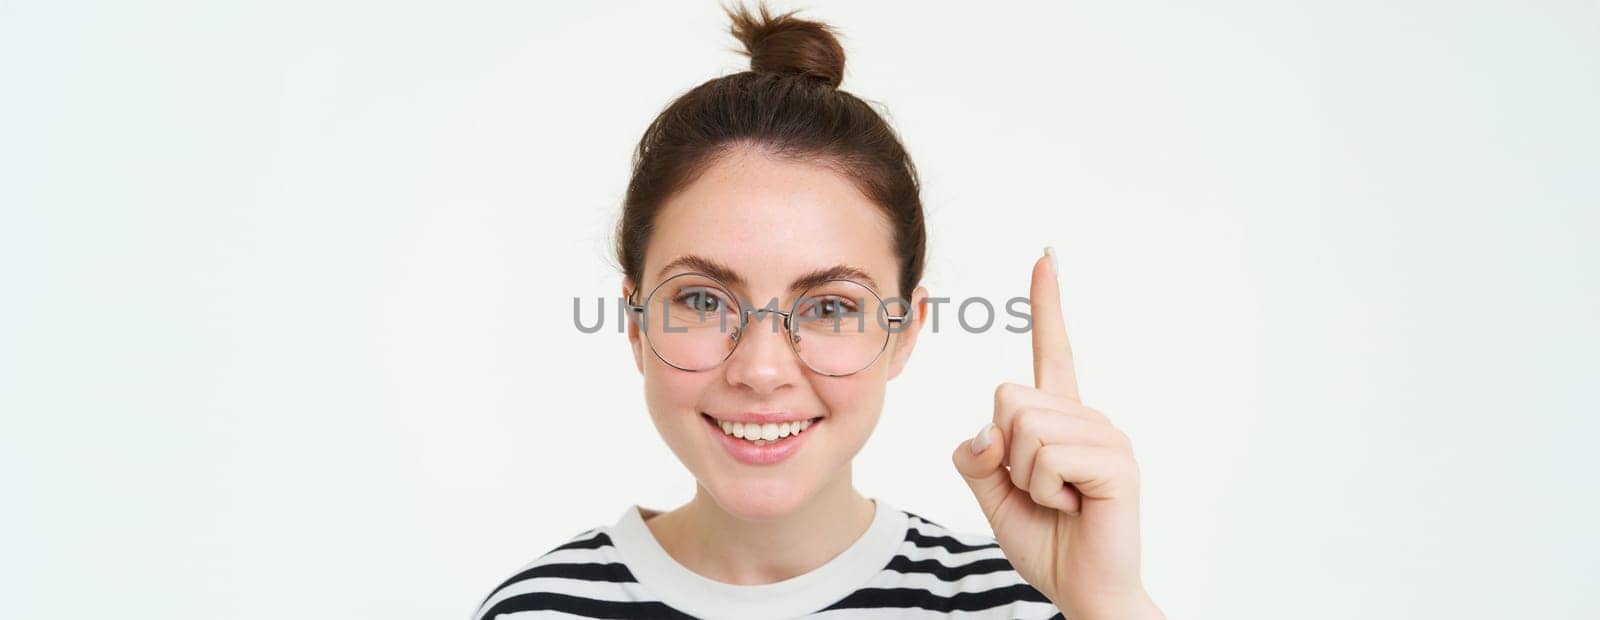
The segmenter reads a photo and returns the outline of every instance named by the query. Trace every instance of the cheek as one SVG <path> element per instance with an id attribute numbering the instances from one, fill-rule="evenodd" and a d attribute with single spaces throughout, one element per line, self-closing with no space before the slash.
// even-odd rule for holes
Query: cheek
<path id="1" fill-rule="evenodd" d="M 676 417 L 697 411 L 697 406 L 708 387 L 708 383 L 714 379 L 714 373 L 689 373 L 666 367 L 655 360 L 651 360 L 656 363 L 647 364 L 644 376 L 644 386 L 650 411 L 656 416 Z"/>
<path id="2" fill-rule="evenodd" d="M 881 412 L 886 384 L 877 376 L 865 372 L 851 377 L 824 379 L 813 384 L 814 389 L 832 417 L 832 421 L 854 438 L 857 446 L 864 442 L 875 426 Z"/>

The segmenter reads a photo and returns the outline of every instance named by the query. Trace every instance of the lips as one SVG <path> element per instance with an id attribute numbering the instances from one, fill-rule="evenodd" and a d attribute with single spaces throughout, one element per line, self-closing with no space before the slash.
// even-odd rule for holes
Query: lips
<path id="1" fill-rule="evenodd" d="M 783 423 L 791 429 L 791 434 L 769 441 L 764 439 L 752 440 L 735 437 L 724 430 L 723 423 L 736 424 L 725 419 L 702 413 L 707 431 L 714 435 L 714 439 L 732 459 L 747 465 L 758 466 L 774 465 L 790 458 L 816 433 L 824 418 L 820 417 L 808 418 L 801 416 L 789 416 Z M 764 431 L 767 424 L 779 425 L 778 418 L 766 417 L 745 417 L 753 421 L 748 423 L 737 422 L 752 431 L 758 420 Z M 768 433 L 754 436 L 764 437 L 773 435 Z M 792 432 L 796 427 L 801 427 L 798 432 Z"/>
<path id="2" fill-rule="evenodd" d="M 716 414 L 702 413 L 719 421 L 743 423 L 748 424 L 752 423 L 759 424 L 773 423 L 777 424 L 795 422 L 814 419 L 818 417 L 810 414 L 790 411 L 760 412 L 751 411 L 725 414 Z"/>

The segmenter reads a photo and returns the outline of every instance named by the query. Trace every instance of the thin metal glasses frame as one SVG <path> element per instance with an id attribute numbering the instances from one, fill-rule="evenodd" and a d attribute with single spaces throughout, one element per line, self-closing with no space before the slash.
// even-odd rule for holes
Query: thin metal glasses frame
<path id="1" fill-rule="evenodd" d="M 638 314 L 643 325 L 648 302 L 662 286 L 675 279 L 688 276 L 701 277 L 715 284 L 717 288 L 725 292 L 739 305 L 739 324 L 730 337 L 735 342 L 725 355 L 713 365 L 699 369 L 684 368 L 664 358 L 650 341 L 648 329 L 643 333 L 653 355 L 662 362 L 676 369 L 688 372 L 702 372 L 715 369 L 733 355 L 740 342 L 739 337 L 748 326 L 748 315 L 758 312 L 770 312 L 782 317 L 785 331 L 789 334 L 790 349 L 807 369 L 825 376 L 838 377 L 853 375 L 871 367 L 880 358 L 890 339 L 893 329 L 886 331 L 883 342 L 871 360 L 858 369 L 845 373 L 830 373 L 817 369 L 804 359 L 796 345 L 801 338 L 791 318 L 810 291 L 829 282 L 846 282 L 860 287 L 873 295 L 881 309 L 885 305 L 881 297 L 869 287 L 854 280 L 846 278 L 833 278 L 817 283 L 797 297 L 788 311 L 747 307 L 720 281 L 710 275 L 698 272 L 684 272 L 672 276 L 657 284 L 645 298 L 647 304 L 638 304 L 635 300 L 640 288 L 631 290 L 625 306 L 634 314 Z M 897 326 L 909 318 L 909 312 L 898 316 L 884 314 L 884 320 Z"/>

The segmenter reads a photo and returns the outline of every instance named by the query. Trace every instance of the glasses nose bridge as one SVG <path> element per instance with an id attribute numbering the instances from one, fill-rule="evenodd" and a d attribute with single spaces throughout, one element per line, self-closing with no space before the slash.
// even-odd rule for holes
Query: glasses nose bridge
<path id="1" fill-rule="evenodd" d="M 872 352 L 863 347 L 854 347 L 820 332 L 811 334 L 821 318 L 811 314 L 809 306 L 805 317 L 799 317 L 803 300 L 809 298 L 810 289 L 794 298 L 788 309 L 780 309 L 778 297 L 759 307 L 707 274 L 692 272 L 673 276 L 658 284 L 647 293 L 636 287 L 626 297 L 626 304 L 643 329 L 655 326 L 645 321 L 650 306 L 662 291 L 673 291 L 665 285 L 678 277 L 696 276 L 709 283 L 693 286 L 694 291 L 714 291 L 721 300 L 716 309 L 693 310 L 700 313 L 700 324 L 706 321 L 705 314 L 716 313 L 726 318 L 736 318 L 732 325 L 683 331 L 684 325 L 671 325 L 669 306 L 681 311 L 690 311 L 683 302 L 688 300 L 666 295 L 660 306 L 663 310 L 660 331 L 651 330 L 645 337 L 655 356 L 668 366 L 688 372 L 706 371 L 731 361 L 751 328 L 761 328 L 751 324 L 750 315 L 755 314 L 755 323 L 761 323 L 762 313 L 774 313 L 783 320 L 780 325 L 775 318 L 772 330 L 788 341 L 783 344 L 804 368 L 826 376 L 840 377 L 861 372 L 879 358 L 887 345 L 888 334 Z M 872 353 L 872 360 L 843 363 L 839 359 L 858 352 Z M 882 302 L 870 288 L 855 284 L 866 291 L 858 297 Z M 899 323 L 909 318 L 910 311 L 903 315 L 886 317 L 890 323 Z M 713 361 L 708 357 L 716 354 L 716 348 L 721 350 L 720 359 Z M 823 307 L 823 313 L 833 313 L 834 307 Z M 836 297 L 837 290 L 818 298 Z M 636 301 L 642 293 L 645 300 L 641 303 Z M 766 359 L 761 364 L 769 364 L 776 360 Z M 754 361 L 748 359 L 739 363 L 748 364 Z M 762 366 L 768 371 L 776 367 Z M 691 290 L 680 286 L 679 291 Z"/>
<path id="2" fill-rule="evenodd" d="M 747 307 L 741 306 L 738 311 L 739 317 L 739 333 L 735 335 L 735 348 L 740 340 L 739 336 L 759 324 L 764 322 L 761 314 L 772 314 L 778 317 L 774 323 L 774 332 L 786 334 L 786 339 L 792 340 L 792 324 L 791 320 L 792 312 L 780 310 L 768 307 Z M 756 315 L 754 319 L 750 319 L 750 315 Z M 781 326 L 781 331 L 776 330 Z"/>

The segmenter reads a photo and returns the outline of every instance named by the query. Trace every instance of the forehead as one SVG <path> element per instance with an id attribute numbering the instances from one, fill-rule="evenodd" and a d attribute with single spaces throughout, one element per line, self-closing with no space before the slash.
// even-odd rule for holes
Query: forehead
<path id="1" fill-rule="evenodd" d="M 692 253 L 729 265 L 755 287 L 779 288 L 797 274 L 841 264 L 859 267 L 886 289 L 897 286 L 897 262 L 893 254 L 892 231 L 881 209 L 857 190 L 849 178 L 823 165 L 778 159 L 751 150 L 739 150 L 719 160 L 691 184 L 670 199 L 658 213 L 645 260 L 645 283 L 656 281 L 656 271 L 675 258 Z"/>

